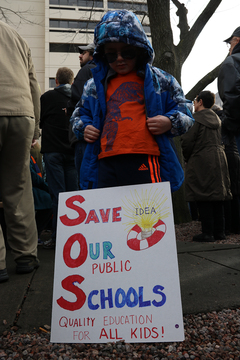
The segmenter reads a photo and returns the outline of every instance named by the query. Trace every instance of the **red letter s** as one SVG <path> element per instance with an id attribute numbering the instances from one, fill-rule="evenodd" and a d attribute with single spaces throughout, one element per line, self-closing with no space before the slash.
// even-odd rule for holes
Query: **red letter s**
<path id="1" fill-rule="evenodd" d="M 67 215 L 60 216 L 60 220 L 64 225 L 69 226 L 79 225 L 80 224 L 85 220 L 86 216 L 86 212 L 80 207 L 74 204 L 74 201 L 78 201 L 81 203 L 85 201 L 85 199 L 80 195 L 76 195 L 71 197 L 66 200 L 66 206 L 71 209 L 75 210 L 80 215 L 75 219 L 69 219 Z"/>
<path id="2" fill-rule="evenodd" d="M 75 302 L 70 302 L 66 300 L 61 296 L 57 301 L 58 305 L 62 308 L 66 310 L 73 311 L 78 310 L 84 305 L 86 298 L 86 296 L 84 292 L 76 286 L 75 287 L 74 282 L 78 282 L 80 285 L 84 280 L 83 276 L 77 275 L 72 275 L 70 276 L 69 276 L 63 280 L 62 281 L 62 286 L 64 289 L 73 293 L 76 295 L 77 299 Z"/>

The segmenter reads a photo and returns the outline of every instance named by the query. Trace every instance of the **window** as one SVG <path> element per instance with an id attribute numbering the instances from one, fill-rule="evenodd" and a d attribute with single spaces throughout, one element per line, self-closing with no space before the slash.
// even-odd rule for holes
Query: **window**
<path id="1" fill-rule="evenodd" d="M 58 52 L 71 53 L 75 53 L 79 54 L 78 50 L 78 46 L 82 44 L 65 43 L 50 43 L 49 46 L 49 51 L 52 52 Z"/>
<path id="2" fill-rule="evenodd" d="M 103 8 L 103 1 L 89 0 L 77 0 L 77 4 L 78 6 L 91 7 L 99 7 Z"/>
<path id="3" fill-rule="evenodd" d="M 55 78 L 49 78 L 49 88 L 53 88 L 57 86 L 56 85 Z"/>
<path id="4" fill-rule="evenodd" d="M 62 28 L 69 29 L 87 29 L 94 30 L 98 22 L 99 21 L 84 21 L 78 20 L 80 21 L 70 20 L 59 20 L 51 19 L 50 18 L 49 23 L 50 28 Z"/>
<path id="5" fill-rule="evenodd" d="M 51 27 L 58 27 L 58 20 L 51 20 L 50 18 L 49 25 Z"/>
<path id="6" fill-rule="evenodd" d="M 90 8 L 94 7 L 98 7 L 103 8 L 103 0 L 49 0 L 49 4 L 52 5 L 56 5 L 65 6 L 63 5 L 73 6 L 90 7 Z"/>
<path id="7" fill-rule="evenodd" d="M 69 5 L 69 1 L 67 0 L 59 0 L 59 4 L 62 5 Z"/>
<path id="8" fill-rule="evenodd" d="M 59 26 L 57 27 L 64 28 L 68 28 L 69 26 L 69 21 L 65 20 L 61 20 L 59 21 L 58 22 Z"/>
<path id="9" fill-rule="evenodd" d="M 141 3 L 135 3 L 131 2 L 131 3 L 124 2 L 108 1 L 108 8 L 111 9 L 123 9 L 135 11 L 142 12 L 147 12 L 148 10 L 147 4 Z"/>
<path id="10" fill-rule="evenodd" d="M 151 31 L 150 26 L 144 25 L 143 24 L 143 28 L 146 33 L 151 33 Z"/>
<path id="11" fill-rule="evenodd" d="M 74 21 L 68 21 L 68 27 L 71 28 L 76 28 L 77 26 L 76 22 Z"/>

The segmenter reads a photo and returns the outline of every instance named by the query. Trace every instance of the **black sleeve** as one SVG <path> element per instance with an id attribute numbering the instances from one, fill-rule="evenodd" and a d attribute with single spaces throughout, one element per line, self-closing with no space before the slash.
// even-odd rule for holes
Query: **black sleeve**
<path id="1" fill-rule="evenodd" d="M 93 76 L 91 71 L 92 65 L 90 68 L 90 65 L 86 64 L 78 73 L 72 85 L 72 94 L 71 98 L 72 102 L 76 105 L 76 104 L 80 99 L 82 95 L 84 85 L 88 79 L 89 80 Z"/>
<path id="2" fill-rule="evenodd" d="M 76 76 L 72 85 L 71 88 L 72 93 L 71 98 L 68 102 L 67 107 L 67 114 L 70 118 L 74 110 L 77 103 L 80 99 L 82 95 L 83 91 L 84 84 L 93 76 L 91 70 L 96 65 L 94 64 L 87 64 L 82 68 L 81 68 Z"/>
<path id="3" fill-rule="evenodd" d="M 223 123 L 229 130 L 233 130 L 237 127 L 239 127 L 240 113 L 240 74 L 236 66 L 230 57 L 223 65 L 220 70 L 219 75 L 218 81 L 219 89 L 219 94 L 223 102 L 224 118 Z"/>

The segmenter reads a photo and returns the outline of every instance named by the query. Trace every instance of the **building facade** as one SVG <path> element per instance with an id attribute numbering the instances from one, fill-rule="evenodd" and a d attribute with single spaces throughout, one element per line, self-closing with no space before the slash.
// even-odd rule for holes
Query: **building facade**
<path id="1" fill-rule="evenodd" d="M 94 32 L 94 28 L 106 11 L 117 9 L 125 9 L 130 10 L 136 13 L 142 23 L 146 33 L 150 36 L 150 31 L 149 20 L 147 14 L 147 0 L 130 0 L 128 1 L 118 0 L 34 0 L 1 0 L 1 4 L 6 8 L 6 17 L 1 19 L 8 22 L 10 26 L 14 27 L 28 43 L 31 49 L 38 80 L 42 93 L 55 86 L 55 76 L 58 68 L 65 66 L 71 68 L 76 76 L 80 67 L 78 49 L 78 45 L 85 45 L 93 42 Z"/>

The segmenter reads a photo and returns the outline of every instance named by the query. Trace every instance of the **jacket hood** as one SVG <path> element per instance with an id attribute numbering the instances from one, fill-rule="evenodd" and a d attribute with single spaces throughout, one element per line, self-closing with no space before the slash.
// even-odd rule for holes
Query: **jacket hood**
<path id="1" fill-rule="evenodd" d="M 71 97 L 71 85 L 69 84 L 65 84 L 63 85 L 59 85 L 59 86 L 54 88 L 54 90 L 58 91 L 64 94 L 69 97 Z"/>
<path id="2" fill-rule="evenodd" d="M 154 58 L 154 51 L 151 45 L 139 20 L 135 14 L 129 11 L 125 10 L 118 10 L 114 11 L 109 11 L 103 16 L 101 20 L 97 25 L 94 32 L 94 40 L 95 46 L 94 59 L 96 63 L 98 62 L 102 53 L 103 49 L 103 45 L 109 42 L 121 42 L 135 46 L 144 49 L 146 54 L 146 63 L 152 63 Z"/>
<path id="3" fill-rule="evenodd" d="M 217 129 L 221 126 L 221 122 L 219 118 L 215 112 L 213 110 L 209 109 L 205 109 L 194 113 L 193 116 L 196 122 L 197 122 L 209 128 L 213 129 Z"/>
<path id="4" fill-rule="evenodd" d="M 232 55 L 236 53 L 239 53 L 240 51 L 240 43 L 236 44 L 238 45 L 235 45 L 232 51 Z"/>
<path id="5" fill-rule="evenodd" d="M 95 65 L 95 64 L 94 60 L 90 60 L 85 64 L 80 67 L 82 68 L 86 65 L 92 64 Z"/>

